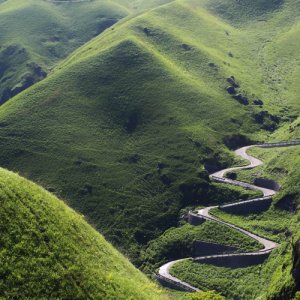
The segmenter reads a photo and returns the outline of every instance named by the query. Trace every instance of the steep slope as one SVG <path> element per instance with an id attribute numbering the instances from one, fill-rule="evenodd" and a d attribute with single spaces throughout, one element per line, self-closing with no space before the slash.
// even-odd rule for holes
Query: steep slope
<path id="1" fill-rule="evenodd" d="M 295 80 L 299 75 L 300 70 L 299 65 L 299 53 L 297 49 L 299 46 L 299 34 L 300 26 L 299 14 L 300 10 L 298 1 L 292 0 L 258 0 L 250 1 L 246 0 L 236 1 L 227 0 L 223 1 L 216 0 L 210 1 L 203 0 L 204 5 L 211 11 L 224 18 L 236 27 L 241 29 L 247 36 L 239 45 L 240 51 L 236 53 L 239 59 L 245 55 L 252 60 L 252 69 L 248 75 L 247 81 L 255 92 L 262 87 L 264 88 L 264 94 L 259 97 L 269 98 L 270 103 L 282 111 L 277 114 L 282 116 L 282 120 L 288 118 L 295 119 L 299 114 L 299 102 L 298 100 L 299 88 Z M 253 86 L 252 83 L 255 79 L 260 80 L 260 86 Z"/>
<path id="2" fill-rule="evenodd" d="M 246 228 L 252 232 L 257 232 L 259 236 L 252 236 L 264 244 L 266 248 L 273 249 L 273 254 L 264 262 L 254 262 L 255 266 L 239 264 L 238 259 L 234 260 L 234 253 L 231 260 L 226 262 L 226 257 L 224 263 L 220 260 L 215 262 L 207 260 L 203 257 L 196 259 L 201 265 L 184 260 L 167 264 L 160 269 L 160 274 L 164 274 L 170 266 L 174 265 L 175 276 L 179 278 L 185 278 L 188 283 L 201 288 L 214 289 L 226 295 L 226 299 L 235 299 L 238 295 L 239 299 L 291 299 L 295 291 L 295 283 L 293 277 L 295 273 L 293 265 L 294 261 L 293 241 L 297 238 L 300 229 L 297 221 L 299 217 L 297 210 L 299 203 L 299 185 L 294 180 L 300 177 L 296 166 L 299 159 L 300 146 L 271 149 L 254 149 L 267 164 L 263 165 L 261 161 L 251 157 L 252 167 L 256 166 L 255 169 L 246 170 L 247 167 L 238 167 L 238 180 L 246 182 L 248 178 L 240 175 L 241 172 L 246 174 L 251 173 L 250 178 L 264 177 L 278 179 L 282 185 L 282 189 L 274 199 L 274 205 L 268 211 L 265 207 L 258 216 L 256 213 L 234 211 L 233 207 L 230 215 L 213 208 L 199 209 L 198 215 L 218 222 L 223 219 L 229 220 L 227 225 L 238 224 L 236 228 Z M 282 243 L 282 245 L 260 238 L 267 235 L 272 239 Z M 277 193 L 265 187 L 264 191 L 265 195 Z M 223 176 L 225 170 L 214 174 L 214 176 Z M 236 152 L 244 155 L 246 147 Z M 253 180 L 252 184 L 258 185 L 262 189 L 259 182 Z M 210 211 L 217 214 L 217 218 L 211 215 Z M 262 170 L 269 171 L 262 174 Z M 241 260 L 245 263 L 248 259 Z M 171 268 L 171 275 L 174 273 Z"/>
<path id="3" fill-rule="evenodd" d="M 139 250 L 169 227 L 177 225 L 181 209 L 188 206 L 201 205 L 230 201 L 234 193 L 226 192 L 210 182 L 207 173 L 228 165 L 234 160 L 228 149 L 248 142 L 250 137 L 255 140 L 265 138 L 278 127 L 293 120 L 299 112 L 299 104 L 296 98 L 298 87 L 291 81 L 276 88 L 270 83 L 274 65 L 284 52 L 289 58 L 289 75 L 294 74 L 293 61 L 298 59 L 299 52 L 292 50 L 292 56 L 283 49 L 273 54 L 273 60 L 267 54 L 271 47 L 271 42 L 267 42 L 267 35 L 271 35 L 274 45 L 282 46 L 281 39 L 287 38 L 298 22 L 289 15 L 295 1 L 288 1 L 278 10 L 270 11 L 263 27 L 256 18 L 247 24 L 229 23 L 227 19 L 206 5 L 206 1 L 184 1 L 171 2 L 121 22 L 79 49 L 53 71 L 47 79 L 9 101 L 0 108 L 0 164 L 35 179 L 50 190 L 62 196 L 72 206 L 88 217 L 92 223 L 112 241 L 129 253 L 132 259 L 139 265 Z M 272 26 L 280 23 L 285 24 L 277 30 L 272 30 Z M 275 74 L 280 74 L 284 71 L 279 63 Z M 228 86 L 232 96 L 226 92 Z"/>
<path id="4" fill-rule="evenodd" d="M 258 215 L 252 214 L 232 215 L 216 210 L 212 213 L 217 217 L 263 236 L 267 236 L 271 239 L 281 244 L 274 252 L 266 262 L 261 265 L 253 267 L 233 268 L 211 265 L 200 265 L 196 266 L 190 262 L 183 263 L 174 268 L 173 273 L 188 282 L 204 289 L 208 288 L 223 292 L 227 299 L 232 299 L 236 294 L 242 299 L 257 299 L 293 299 L 294 293 L 300 289 L 300 261 L 299 240 L 300 236 L 299 217 L 300 191 L 299 181 L 300 177 L 299 167 L 300 147 L 284 147 L 276 149 L 252 149 L 250 153 L 264 161 L 264 165 L 252 170 L 237 172 L 237 180 L 244 181 L 255 185 L 257 178 L 262 178 L 274 180 L 280 183 L 281 189 L 274 198 L 272 206 L 267 210 Z M 299 139 L 298 120 L 293 123 L 285 126 L 271 136 L 274 141 Z"/>
<path id="5" fill-rule="evenodd" d="M 240 25 L 250 23 L 255 20 L 262 21 L 268 19 L 270 13 L 274 12 L 282 7 L 285 1 L 283 0 L 241 0 L 237 1 L 229 0 L 213 0 L 211 1 L 205 0 L 200 1 L 205 4 L 208 9 L 213 11 L 225 18 L 230 22 Z M 297 1 L 292 1 L 295 3 Z"/>
<path id="6" fill-rule="evenodd" d="M 252 150 L 252 154 L 256 155 L 265 162 L 265 165 L 255 170 L 249 171 L 238 172 L 238 179 L 252 183 L 259 177 L 266 178 L 278 181 L 281 185 L 281 189 L 277 195 L 273 200 L 273 204 L 270 209 L 262 213 L 257 217 L 250 214 L 246 216 L 231 216 L 227 214 L 219 212 L 215 212 L 218 216 L 225 220 L 243 227 L 281 243 L 280 247 L 260 269 L 260 282 L 262 278 L 269 280 L 268 288 L 265 291 L 264 297 L 268 299 L 291 299 L 295 291 L 299 291 L 299 239 L 300 235 L 299 218 L 300 189 L 299 182 L 300 177 L 299 168 L 299 157 L 300 151 L 298 146 L 294 148 L 285 148 L 262 150 Z M 247 277 L 254 282 L 256 279 L 251 275 L 252 279 L 249 276 L 250 270 L 244 270 L 243 279 Z M 220 272 L 221 276 L 228 276 L 228 272 L 224 270 Z M 273 137 L 282 136 L 282 132 L 278 132 Z M 284 137 L 288 139 L 290 134 L 285 133 Z M 255 270 L 250 271 L 255 273 Z"/>
<path id="7" fill-rule="evenodd" d="M 13 0 L 0 1 L 0 24 L 2 29 L 0 39 L 0 105 L 35 83 L 45 78 L 56 64 L 67 57 L 70 53 L 120 20 L 128 16 L 132 17 L 148 9 L 170 2 L 172 0 L 131 1 L 109 0 L 77 1 L 67 0 L 63 1 L 47 0 L 31 0 L 27 1 Z"/>
<path id="8" fill-rule="evenodd" d="M 31 0 L 26 1 L 14 0 L 8 0 L 0 4 L 0 25 L 1 29 L 0 44 L 0 102 L 1 104 L 39 80 L 43 79 L 54 65 L 60 61 L 77 48 L 115 23 L 122 18 L 131 13 L 126 7 L 112 1 L 100 0 L 84 2 Z"/>
<path id="9" fill-rule="evenodd" d="M 146 1 L 142 0 L 114 0 L 114 2 L 119 4 L 120 5 L 125 7 L 131 12 L 136 14 L 155 7 L 174 1 L 175 0 L 150 0 Z"/>
<path id="10" fill-rule="evenodd" d="M 0 239 L 1 248 L 0 255 L 1 266 L 0 297 L 4 299 L 120 299 L 167 299 L 166 295 L 137 270 L 79 215 L 69 208 L 61 201 L 43 189 L 11 172 L 0 168 L 0 196 L 1 200 L 0 221 L 1 234 Z"/>
<path id="11" fill-rule="evenodd" d="M 95 224 L 117 242 L 124 244 L 133 242 L 133 234 L 138 242 L 145 243 L 154 236 L 156 230 L 163 230 L 171 224 L 176 224 L 178 211 L 184 204 L 179 201 L 191 201 L 178 195 L 179 186 L 195 185 L 195 198 L 201 196 L 201 190 L 207 190 L 208 184 L 204 174 L 197 175 L 199 163 L 198 151 L 203 152 L 201 159 L 215 155 L 213 149 L 209 155 L 192 141 L 188 141 L 185 130 L 179 122 L 175 108 L 168 108 L 168 103 L 162 96 L 180 103 L 187 95 L 176 85 L 180 82 L 163 70 L 159 62 L 135 43 L 128 40 L 97 56 L 63 69 L 43 82 L 8 103 L 2 107 L 1 139 L 6 145 L 1 154 L 3 165 L 20 170 L 29 177 L 37 179 L 47 187 L 68 198 L 70 204 L 92 219 Z M 137 72 L 142 72 L 146 80 L 140 85 L 135 84 Z M 164 79 L 169 80 L 168 91 L 163 85 L 159 88 L 158 83 Z M 192 97 L 190 101 L 197 102 L 196 94 L 190 93 Z M 144 84 L 148 85 L 149 93 L 144 93 Z M 185 181 L 190 178 L 194 178 L 191 183 Z M 24 126 L 17 123 L 21 118 Z M 182 144 L 182 149 L 178 151 L 177 146 Z M 189 164 L 195 165 L 190 171 Z"/>

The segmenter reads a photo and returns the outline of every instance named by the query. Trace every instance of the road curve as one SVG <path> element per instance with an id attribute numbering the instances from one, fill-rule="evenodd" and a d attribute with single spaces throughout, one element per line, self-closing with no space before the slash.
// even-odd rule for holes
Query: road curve
<path id="1" fill-rule="evenodd" d="M 294 141 L 290 142 L 284 142 L 273 144 L 254 145 L 243 147 L 235 151 L 235 154 L 249 161 L 249 164 L 245 166 L 228 168 L 214 173 L 210 175 L 210 178 L 215 181 L 230 184 L 261 191 L 264 196 L 263 198 L 253 199 L 251 201 L 259 201 L 266 198 L 270 198 L 277 192 L 274 190 L 268 189 L 242 182 L 225 178 L 226 173 L 233 171 L 244 169 L 251 169 L 263 164 L 262 161 L 248 154 L 247 151 L 251 148 L 255 147 L 268 148 L 300 145 L 300 141 Z M 252 238 L 262 244 L 264 248 L 260 250 L 253 252 L 244 253 L 244 255 L 261 255 L 269 253 L 278 246 L 278 244 L 234 225 L 221 220 L 211 215 L 210 210 L 219 206 L 212 206 L 196 211 L 198 212 L 192 215 L 206 220 L 213 221 L 236 230 Z M 158 279 L 174 286 L 182 290 L 191 291 L 198 291 L 198 289 L 179 279 L 171 275 L 170 272 L 171 267 L 177 263 L 186 260 L 192 260 L 192 257 L 169 262 L 160 267 L 158 273 Z M 228 254 L 224 255 L 216 255 L 199 257 L 194 259 L 199 261 L 208 258 L 215 258 L 227 256 L 238 256 L 235 254 Z M 237 205 L 246 201 L 235 202 Z M 237 255 L 243 255 L 242 253 Z"/>

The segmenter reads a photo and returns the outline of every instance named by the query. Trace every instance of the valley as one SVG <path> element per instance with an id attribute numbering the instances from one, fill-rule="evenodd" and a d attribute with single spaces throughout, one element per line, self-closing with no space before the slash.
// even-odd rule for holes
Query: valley
<path id="1" fill-rule="evenodd" d="M 99 0 L 83 1 L 7 0 L 0 2 L 0 166 L 11 171 L 3 171 L 0 191 L 5 204 L 0 211 L 5 216 L 24 214 L 24 224 L 16 217 L 13 228 L 3 225 L 2 262 L 7 261 L 7 270 L 1 271 L 5 280 L 0 280 L 0 299 L 20 298 L 23 287 L 27 298 L 64 299 L 195 299 L 292 300 L 299 289 L 298 267 L 299 215 L 299 147 L 275 148 L 270 149 L 251 147 L 239 157 L 233 152 L 243 147 L 285 141 L 300 141 L 299 62 L 300 5 L 298 0 Z M 231 268 L 195 263 L 187 259 L 168 269 L 170 275 L 200 290 L 196 293 L 178 292 L 158 286 L 154 274 L 167 263 L 194 256 L 197 243 L 219 244 L 238 253 L 263 251 L 260 243 L 245 231 L 278 244 L 267 259 L 259 265 Z M 53 221 L 53 250 L 33 251 L 31 256 L 25 251 L 26 243 L 44 243 L 40 238 L 35 240 L 33 232 L 40 236 Z M 262 202 L 255 202 L 256 211 L 231 214 L 228 204 L 258 198 L 272 196 L 263 212 L 259 208 Z M 234 179 L 257 187 L 258 182 L 271 180 L 279 183 L 281 189 L 267 196 L 264 189 L 246 189 L 242 186 L 230 184 Z M 63 260 L 64 269 L 44 269 L 39 262 L 49 255 L 55 260 L 59 255 L 58 249 L 69 242 L 74 246 L 65 248 Z M 11 277 L 13 258 L 6 252 L 14 243 L 22 247 L 15 257 L 24 257 L 16 274 Z M 211 219 L 198 226 L 188 223 L 189 211 L 200 212 Z M 76 227 L 85 228 L 64 237 L 63 230 L 71 217 Z M 28 269 L 33 264 L 35 277 L 29 277 L 28 286 L 20 270 Z M 24 198 L 30 213 L 19 211 L 17 205 Z M 253 157 L 251 169 L 245 167 L 253 156 L 264 163 L 259 165 Z M 81 271 L 81 262 L 90 260 L 91 264 Z M 60 210 L 68 211 L 59 217 L 62 223 L 56 221 Z M 35 217 L 45 225 L 32 225 Z M 46 284 L 48 271 L 54 277 Z M 39 206 L 45 207 L 48 215 L 44 215 Z M 106 258 L 117 263 L 105 264 Z M 69 281 L 75 282 L 76 288 L 71 288 Z M 41 201 L 35 202 L 35 192 Z"/>

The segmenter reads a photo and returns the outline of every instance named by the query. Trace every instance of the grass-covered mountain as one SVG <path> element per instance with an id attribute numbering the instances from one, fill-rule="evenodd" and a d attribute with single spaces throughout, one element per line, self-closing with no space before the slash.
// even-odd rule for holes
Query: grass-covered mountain
<path id="1" fill-rule="evenodd" d="M 265 139 L 275 128 L 288 123 L 295 118 L 299 111 L 297 92 L 298 87 L 292 79 L 298 71 L 297 31 L 297 3 L 291 0 L 279 5 L 270 6 L 265 3 L 265 9 L 261 11 L 262 1 L 244 2 L 231 6 L 232 1 L 186 1 L 167 3 L 122 21 L 76 51 L 45 80 L 9 101 L 0 108 L 0 140 L 1 146 L 0 161 L 3 166 L 19 171 L 60 195 L 72 206 L 88 217 L 91 222 L 111 240 L 128 251 L 133 258 L 140 245 L 145 245 L 169 227 L 177 224 L 180 209 L 192 205 L 224 201 L 224 192 L 210 183 L 206 172 L 234 162 L 226 147 L 233 147 L 248 141 L 238 135 L 247 135 L 253 139 Z M 232 96 L 225 90 L 230 87 L 235 89 Z M 242 15 L 248 16 L 247 22 L 240 21 Z M 227 192 L 227 200 L 232 199 L 232 194 Z M 138 263 L 138 253 L 135 258 Z"/>
<path id="2" fill-rule="evenodd" d="M 115 23 L 130 13 L 129 7 L 123 6 L 116 1 L 97 0 L 84 2 L 32 0 L 25 1 L 19 0 L 0 1 L 0 24 L 1 28 L 0 43 L 0 103 L 2 104 L 12 97 L 41 79 L 45 78 L 53 66 L 64 58 L 77 48 Z"/>
<path id="3" fill-rule="evenodd" d="M 161 253 L 150 253 L 156 245 L 162 245 L 159 237 L 166 229 L 177 225 L 183 208 L 229 201 L 240 196 L 240 191 L 212 184 L 207 176 L 209 172 L 233 163 L 234 159 L 229 150 L 252 140 L 285 139 L 287 133 L 291 133 L 291 138 L 299 138 L 299 87 L 295 78 L 299 77 L 299 4 L 297 0 L 275 1 L 191 0 L 159 1 L 120 1 L 106 1 L 112 9 L 102 18 L 109 19 L 114 14 L 116 20 L 128 16 L 77 50 L 54 69 L 46 79 L 18 95 L 0 107 L 0 165 L 19 172 L 60 196 L 72 207 L 84 214 L 93 225 L 125 252 L 139 265 L 144 263 L 140 250 L 144 248 L 150 260 Z M 57 20 L 64 21 L 67 33 L 71 25 L 80 38 L 89 39 L 98 32 L 88 28 L 95 28 L 97 19 L 85 14 L 92 26 L 83 28 L 79 17 L 90 7 L 91 13 L 104 15 L 100 1 L 80 3 L 54 3 L 36 0 L 33 7 L 51 8 L 51 12 L 67 14 Z M 81 43 L 63 40 L 59 47 L 71 46 L 57 59 L 45 54 L 45 66 L 53 65 Z M 17 0 L 9 0 L 0 5 L 2 13 L 9 13 L 34 1 L 17 4 Z M 32 57 L 42 57 L 39 52 Z M 58 27 L 49 27 L 50 31 Z M 280 128 L 280 133 L 273 133 Z"/>
<path id="4" fill-rule="evenodd" d="M 16 174 L 0 168 L 0 196 L 1 200 L 0 213 L 1 243 L 0 256 L 1 265 L 0 272 L 0 298 L 5 299 L 156 299 L 169 299 L 164 291 L 158 289 L 156 285 L 152 283 L 125 258 L 118 252 L 78 214 L 69 208 L 61 201 L 43 189 Z"/>
<path id="5" fill-rule="evenodd" d="M 238 215 L 231 215 L 215 209 L 214 213 L 218 217 L 278 242 L 280 245 L 263 264 L 244 268 L 228 268 L 211 265 L 200 265 L 184 262 L 175 266 L 172 272 L 175 276 L 197 287 L 209 290 L 213 289 L 223 294 L 228 299 L 263 299 L 298 299 L 293 297 L 296 291 L 300 290 L 300 228 L 299 223 L 300 185 L 299 187 L 300 177 L 299 167 L 300 147 L 286 147 L 274 149 L 252 149 L 251 153 L 265 162 L 265 164 L 252 170 L 245 170 L 237 172 L 237 179 L 254 184 L 257 178 L 265 178 L 277 181 L 281 186 L 281 191 L 273 198 L 273 203 L 269 209 L 258 214 Z M 297 120 L 291 126 L 284 127 L 274 134 L 273 140 L 290 140 L 299 138 Z M 180 237 L 184 242 L 192 231 Z"/>
<path id="6" fill-rule="evenodd" d="M 196 265 L 189 262 L 178 264 L 172 271 L 177 277 L 198 287 L 206 289 L 214 289 L 222 293 L 228 300 L 237 297 L 241 299 L 293 299 L 294 293 L 300 289 L 300 250 L 299 243 L 300 233 L 299 218 L 300 190 L 300 175 L 299 168 L 300 146 L 269 149 L 261 149 L 257 148 L 251 149 L 250 153 L 264 161 L 264 165 L 251 170 L 237 171 L 237 179 L 254 184 L 257 178 L 265 178 L 277 181 L 282 187 L 273 200 L 271 207 L 259 214 L 237 215 L 228 214 L 216 209 L 213 213 L 221 218 L 258 234 L 269 238 L 281 244 L 262 265 L 233 269 L 209 265 Z M 291 140 L 300 137 L 297 133 L 297 120 L 291 125 L 282 128 L 272 136 L 272 140 Z M 187 235 L 181 239 L 186 239 Z"/>
<path id="7" fill-rule="evenodd" d="M 67 57 L 70 53 L 126 16 L 135 15 L 145 10 L 167 2 L 167 0 L 137 1 L 100 0 L 86 1 L 74 1 L 30 0 L 26 1 L 14 0 L 0 1 L 0 24 L 1 28 L 0 43 L 0 105 L 27 88 L 46 77 L 55 65 Z"/>

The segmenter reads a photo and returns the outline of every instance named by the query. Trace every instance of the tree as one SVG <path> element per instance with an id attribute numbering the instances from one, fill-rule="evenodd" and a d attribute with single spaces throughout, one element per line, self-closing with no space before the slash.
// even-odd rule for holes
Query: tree
<path id="1" fill-rule="evenodd" d="M 300 300 L 300 292 L 298 292 L 294 295 L 296 296 L 292 299 L 295 300 Z"/>

